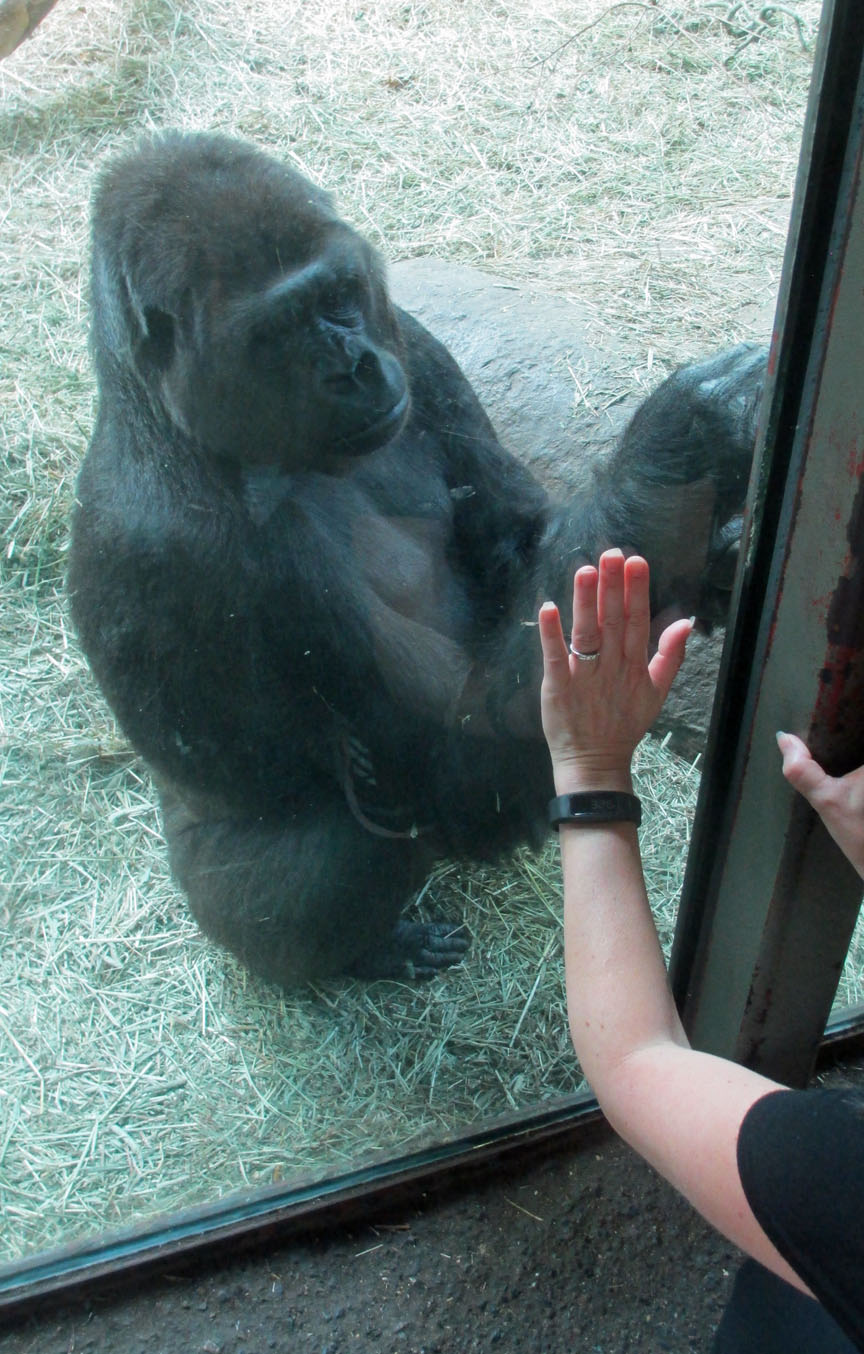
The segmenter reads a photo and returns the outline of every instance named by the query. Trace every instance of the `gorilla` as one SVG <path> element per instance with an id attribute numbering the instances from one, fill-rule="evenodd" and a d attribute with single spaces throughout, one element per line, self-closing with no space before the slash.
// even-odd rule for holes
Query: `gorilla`
<path id="1" fill-rule="evenodd" d="M 288 985 L 327 975 L 428 976 L 460 958 L 468 942 L 458 925 L 402 921 L 402 909 L 437 859 L 487 860 L 543 836 L 552 781 L 539 721 L 539 646 L 533 624 L 542 599 L 569 596 L 573 570 L 613 543 L 647 555 L 652 567 L 654 612 L 721 620 L 731 582 L 765 364 L 764 349 L 746 344 L 674 374 L 638 409 L 615 450 L 574 502 L 556 503 L 500 442 L 469 384 L 446 350 L 389 299 L 382 263 L 370 245 L 337 215 L 327 193 L 246 143 L 214 135 L 166 133 L 111 163 L 96 188 L 92 232 L 92 350 L 100 393 L 96 426 L 78 480 L 68 581 L 74 623 L 93 672 L 124 731 L 154 773 L 172 868 L 202 929 L 266 979 Z"/>

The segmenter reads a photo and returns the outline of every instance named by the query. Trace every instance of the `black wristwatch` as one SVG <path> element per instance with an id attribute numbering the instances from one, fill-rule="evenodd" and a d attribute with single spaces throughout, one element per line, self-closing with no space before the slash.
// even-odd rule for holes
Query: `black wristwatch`
<path id="1" fill-rule="evenodd" d="M 607 822 L 632 822 L 638 827 L 641 823 L 641 803 L 637 796 L 623 792 L 602 790 L 560 795 L 549 802 L 549 821 L 556 829 L 562 824 L 586 825 Z"/>

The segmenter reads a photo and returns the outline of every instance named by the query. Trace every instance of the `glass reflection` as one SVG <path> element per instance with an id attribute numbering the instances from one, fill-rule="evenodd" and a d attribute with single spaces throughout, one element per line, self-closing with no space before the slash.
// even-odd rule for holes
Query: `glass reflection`
<path id="1" fill-rule="evenodd" d="M 240 42 L 234 17 L 203 7 L 166 26 L 160 12 L 107 6 L 98 22 L 81 14 L 74 34 L 47 24 L 4 72 L 9 155 L 4 173 L 14 260 L 7 277 L 4 574 L 4 872 L 0 1191 L 6 1259 L 249 1186 L 301 1178 L 456 1133 L 468 1126 L 579 1089 L 566 1029 L 560 968 L 559 883 L 555 846 L 498 866 L 422 865 L 412 918 L 465 920 L 473 942 L 464 964 L 430 983 L 327 980 L 281 992 L 202 938 L 170 873 L 153 783 L 110 718 L 70 630 L 63 580 L 72 489 L 94 420 L 94 388 L 86 353 L 86 220 L 94 169 L 152 125 L 218 127 L 252 138 L 339 195 L 341 212 L 391 258 L 427 253 L 481 265 L 514 287 L 580 298 L 558 322 L 555 363 L 536 335 L 551 328 L 542 298 L 533 330 L 525 319 L 505 376 L 488 390 L 495 417 L 518 414 L 532 364 L 543 376 L 528 388 L 527 438 L 546 447 L 550 421 L 564 445 L 609 442 L 626 409 L 686 357 L 768 334 L 810 61 L 798 26 L 779 18 L 748 44 L 701 5 L 687 24 L 584 5 L 585 30 L 560 51 L 561 36 L 584 28 L 562 3 L 524 14 L 442 3 L 433 14 L 382 3 L 312 15 L 301 5 L 256 9 Z M 647 742 L 639 766 L 648 880 L 670 937 L 698 777 L 693 746 L 687 759 Z M 465 326 L 459 285 L 442 302 L 452 321 L 446 337 L 487 399 L 470 332 L 487 324 L 479 312 Z M 358 517 L 350 546 L 383 587 L 398 584 L 386 540 Z M 166 327 L 141 300 L 142 359 L 164 390 Z M 348 861 L 360 900 L 391 884 L 390 860 Z M 572 452 L 544 461 L 534 466 L 556 495 L 585 476 Z M 528 777 L 508 755 L 481 782 L 522 792 Z M 667 496 L 662 526 L 689 547 L 696 540 Z M 465 640 L 454 620 L 452 661 L 437 653 L 436 668 L 455 681 Z M 279 508 L 266 474 L 249 491 L 263 518 Z M 362 816 L 391 811 L 363 782 Z M 357 671 L 353 652 L 333 679 L 335 695 Z M 336 860 L 324 836 L 316 848 L 325 880 Z M 568 420 L 541 421 L 564 389 Z M 406 674 L 388 646 L 388 681 L 398 686 Z M 199 410 L 223 435 L 225 421 L 211 403 Z M 513 733 L 514 712 L 502 702 L 492 713 Z M 421 562 L 429 559 L 427 536 L 413 530 Z M 425 768 L 429 746 L 417 733 L 416 759 Z M 423 653 L 414 630 L 403 661 Z M 100 559 L 107 576 L 115 563 L 109 542 Z M 428 580 L 421 576 L 413 606 L 428 598 Z M 390 513 L 404 535 L 405 512 L 394 502 Z M 490 591 L 486 637 L 497 625 Z M 711 541 L 712 503 L 700 539 Z"/>

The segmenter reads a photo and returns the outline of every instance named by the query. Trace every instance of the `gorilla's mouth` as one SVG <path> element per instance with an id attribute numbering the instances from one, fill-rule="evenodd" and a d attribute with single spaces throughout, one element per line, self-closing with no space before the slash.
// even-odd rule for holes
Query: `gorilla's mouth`
<path id="1" fill-rule="evenodd" d="M 409 394 L 407 389 L 385 413 L 366 426 L 340 438 L 337 445 L 338 450 L 351 454 L 360 454 L 377 449 L 392 438 L 401 428 L 407 414 L 409 403 Z"/>

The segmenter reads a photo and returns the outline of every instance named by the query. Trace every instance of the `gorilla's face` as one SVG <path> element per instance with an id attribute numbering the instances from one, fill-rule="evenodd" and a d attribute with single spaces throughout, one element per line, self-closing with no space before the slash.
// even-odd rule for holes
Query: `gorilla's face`
<path id="1" fill-rule="evenodd" d="M 178 158 L 171 139 L 157 143 L 134 163 L 136 178 L 131 192 L 122 161 L 97 198 L 93 237 L 102 243 L 93 269 L 104 333 L 96 333 L 97 362 L 101 345 L 111 360 L 131 363 L 154 403 L 208 455 L 247 467 L 334 470 L 391 439 L 404 423 L 410 399 L 399 355 L 399 332 L 376 251 L 335 215 L 327 196 L 299 175 L 247 146 L 202 136 Z"/>
<path id="2" fill-rule="evenodd" d="M 372 250 L 345 228 L 330 228 L 313 261 L 262 286 L 224 290 L 218 277 L 200 278 L 178 314 L 152 309 L 145 313 L 148 335 L 141 353 L 171 418 L 209 454 L 248 466 L 332 470 L 346 459 L 374 450 L 392 438 L 403 424 L 409 405 L 407 382 L 396 352 L 397 332 Z"/>

